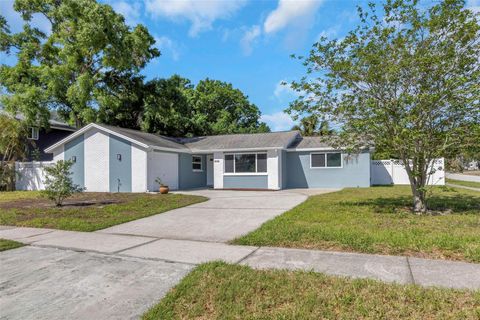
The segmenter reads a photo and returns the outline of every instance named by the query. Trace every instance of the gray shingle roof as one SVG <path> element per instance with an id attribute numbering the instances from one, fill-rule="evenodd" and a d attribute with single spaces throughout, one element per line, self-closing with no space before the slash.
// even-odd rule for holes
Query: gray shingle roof
<path id="1" fill-rule="evenodd" d="M 235 134 L 185 138 L 178 139 L 178 141 L 193 151 L 203 151 L 224 150 L 247 149 L 278 148 L 285 148 L 299 135 L 298 131 L 288 131 L 286 132 L 256 133 L 257 134 Z"/>
<path id="2" fill-rule="evenodd" d="M 331 147 L 326 141 L 325 137 L 315 136 L 313 137 L 300 137 L 300 139 L 296 139 L 289 147 L 290 148 L 304 149 L 311 148 L 327 148 Z"/>
<path id="3" fill-rule="evenodd" d="M 177 142 L 173 139 L 168 137 L 147 133 L 141 131 L 112 126 L 103 124 L 97 124 L 100 126 L 117 133 L 125 136 L 152 147 L 167 148 L 181 150 L 189 150 L 185 146 Z"/>

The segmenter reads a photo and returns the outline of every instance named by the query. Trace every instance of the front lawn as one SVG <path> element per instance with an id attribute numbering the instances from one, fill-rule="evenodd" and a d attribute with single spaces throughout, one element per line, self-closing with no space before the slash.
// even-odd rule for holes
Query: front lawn
<path id="1" fill-rule="evenodd" d="M 480 182 L 466 181 L 450 179 L 447 178 L 446 181 L 448 183 L 464 186 L 475 188 L 479 188 L 480 190 Z"/>
<path id="2" fill-rule="evenodd" d="M 163 195 L 159 194 L 129 193 L 79 193 L 66 200 L 64 207 L 55 207 L 51 201 L 41 197 L 39 192 L 20 191 L 16 192 L 0 192 L 0 225 L 6 225 L 49 228 L 78 231 L 93 231 L 171 210 L 203 201 L 207 198 L 192 195 L 174 194 Z"/>
<path id="3" fill-rule="evenodd" d="M 24 244 L 15 241 L 4 239 L 0 239 L 0 252 L 11 249 L 13 249 L 24 246 Z"/>
<path id="4" fill-rule="evenodd" d="M 478 319 L 480 315 L 480 292 L 464 291 L 444 289 L 422 288 L 417 286 L 388 284 L 372 280 L 340 278 L 311 272 L 268 270 L 254 270 L 248 267 L 215 262 L 201 265 L 188 275 L 157 304 L 142 316 L 144 320 L 162 319 Z"/>
<path id="5" fill-rule="evenodd" d="M 411 198 L 409 186 L 349 188 L 338 192 L 310 197 L 307 201 L 278 217 L 267 222 L 258 229 L 233 242 L 239 244 L 261 246 L 272 246 L 358 252 L 413 256 L 431 258 L 461 260 L 480 262 L 480 192 L 457 188 L 436 187 L 428 206 L 434 210 L 430 215 L 416 216 L 410 212 Z"/>

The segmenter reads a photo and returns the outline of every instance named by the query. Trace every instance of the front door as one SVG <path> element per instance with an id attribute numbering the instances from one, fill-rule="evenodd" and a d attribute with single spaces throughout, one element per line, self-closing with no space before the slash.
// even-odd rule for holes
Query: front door
<path id="1" fill-rule="evenodd" d="M 213 186 L 213 154 L 212 156 L 211 154 L 206 156 L 206 172 L 207 186 Z"/>

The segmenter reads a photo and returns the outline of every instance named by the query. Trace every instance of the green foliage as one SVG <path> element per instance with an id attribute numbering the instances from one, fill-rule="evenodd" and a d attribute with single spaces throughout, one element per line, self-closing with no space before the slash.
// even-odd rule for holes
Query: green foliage
<path id="1" fill-rule="evenodd" d="M 26 125 L 25 124 L 6 114 L 0 112 L 0 190 L 5 190 L 10 191 L 15 189 L 15 162 L 24 159 L 27 154 L 27 146 L 32 142 L 27 139 L 28 134 Z"/>
<path id="2" fill-rule="evenodd" d="M 195 136 L 240 133 L 268 132 L 270 130 L 267 125 L 259 120 L 261 115 L 258 107 L 248 101 L 248 97 L 243 94 L 239 89 L 235 89 L 231 84 L 215 80 L 206 79 L 199 82 L 195 88 L 189 80 L 176 75 L 166 79 L 155 79 L 146 84 L 147 90 L 150 94 L 146 97 L 141 129 L 148 132 L 171 136 Z"/>
<path id="3" fill-rule="evenodd" d="M 0 45 L 2 50 L 17 57 L 17 63 L 13 66 L 2 65 L 0 69 L 0 83 L 8 93 L 2 97 L 2 102 L 8 111 L 13 113 L 19 111 L 24 114 L 28 122 L 39 122 L 48 127 L 49 109 L 57 109 L 62 117 L 68 119 L 74 124 L 84 124 L 95 120 L 96 114 L 95 107 L 110 102 L 110 97 L 122 91 L 122 87 L 109 85 L 112 78 L 121 78 L 128 74 L 136 74 L 153 58 L 159 55 L 159 51 L 153 47 L 155 41 L 142 24 L 132 28 L 125 24 L 123 16 L 114 12 L 109 5 L 98 3 L 94 0 L 15 0 L 14 9 L 21 14 L 25 23 L 23 30 L 15 35 L 10 32 L 4 18 L 0 19 Z M 31 25 L 31 19 L 34 14 L 43 15 L 51 23 L 51 33 L 48 35 Z"/>
<path id="4" fill-rule="evenodd" d="M 303 59 L 308 73 L 301 81 L 292 83 L 292 87 L 302 93 L 301 97 L 289 107 L 288 111 L 294 115 L 313 114 L 343 126 L 340 138 L 331 141 L 336 146 L 342 146 L 353 152 L 373 143 L 382 154 L 396 155 L 406 163 L 411 159 L 411 165 L 407 167 L 413 194 L 415 212 L 425 212 L 425 190 L 429 164 L 432 159 L 460 153 L 470 148 L 478 150 L 480 114 L 480 27 L 477 15 L 464 8 L 465 2 L 461 0 L 444 0 L 427 9 L 422 8 L 415 0 L 387 0 L 383 7 L 383 14 L 378 14 L 376 5 L 370 3 L 368 11 L 359 7 L 360 25 L 341 40 L 330 40 L 323 38 L 314 45 L 309 56 Z"/>
<path id="5" fill-rule="evenodd" d="M 83 189 L 77 185 L 74 184 L 72 179 L 70 170 L 74 162 L 69 161 L 59 160 L 53 166 L 49 166 L 44 168 L 46 174 L 45 181 L 45 189 L 43 192 L 46 197 L 51 200 L 55 202 L 56 206 L 61 206 L 64 200 L 69 197 L 75 193 L 83 191 Z"/>

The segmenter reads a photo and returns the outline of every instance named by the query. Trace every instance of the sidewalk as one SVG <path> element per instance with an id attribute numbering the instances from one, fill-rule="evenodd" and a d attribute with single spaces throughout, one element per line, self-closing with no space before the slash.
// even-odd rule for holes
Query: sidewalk
<path id="1" fill-rule="evenodd" d="M 434 260 L 400 256 L 389 256 L 366 254 L 297 249 L 244 246 L 236 246 L 218 242 L 167 239 L 156 237 L 136 236 L 101 233 L 94 233 L 0 226 L 0 238 L 15 240 L 36 247 L 56 248 L 65 251 L 82 251 L 99 253 L 110 256 L 131 257 L 140 259 L 172 262 L 193 265 L 216 260 L 223 260 L 230 263 L 238 263 L 260 269 L 271 268 L 297 270 L 311 270 L 327 274 L 357 278 L 369 278 L 389 282 L 427 286 L 435 286 L 451 288 L 480 290 L 480 264 L 440 260 Z"/>

